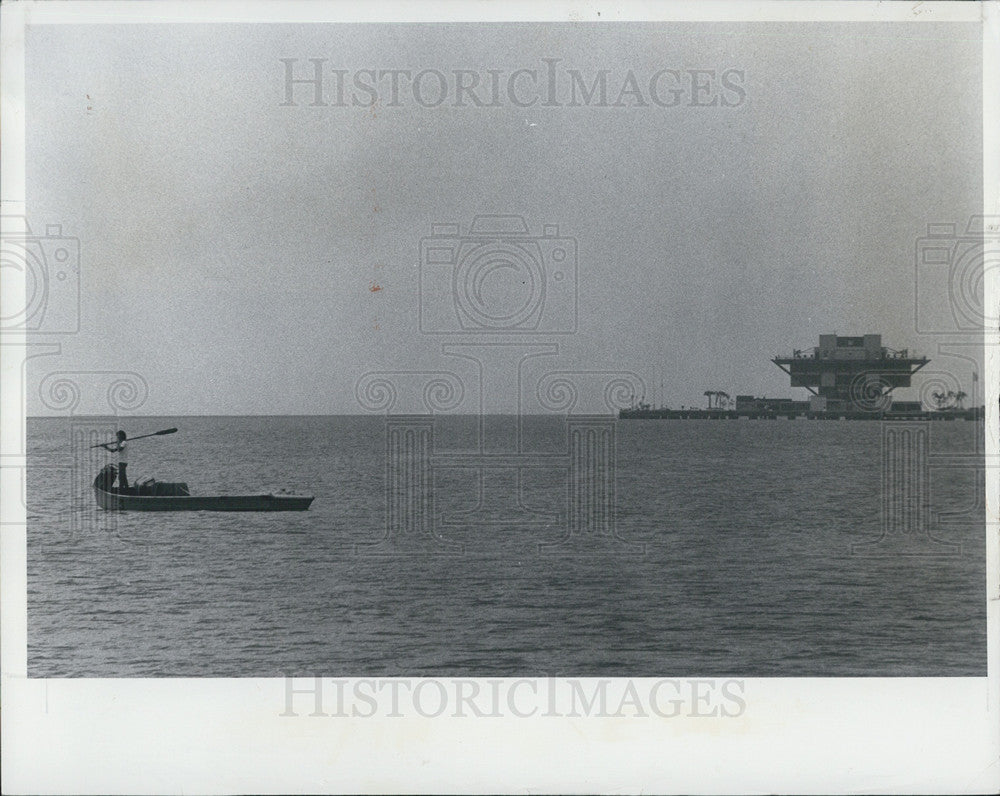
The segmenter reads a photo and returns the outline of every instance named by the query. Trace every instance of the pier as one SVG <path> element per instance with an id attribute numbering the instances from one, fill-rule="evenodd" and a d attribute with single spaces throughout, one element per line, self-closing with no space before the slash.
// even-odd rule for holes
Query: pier
<path id="1" fill-rule="evenodd" d="M 961 409 L 953 409 L 915 412 L 871 411 L 847 411 L 843 410 L 823 411 L 797 410 L 793 411 L 693 409 L 641 408 L 620 409 L 619 419 L 714 420 L 818 420 L 885 421 L 936 421 L 977 420 L 984 418 L 984 407 Z"/>
<path id="2" fill-rule="evenodd" d="M 911 377 L 928 363 L 928 359 L 905 350 L 897 351 L 882 345 L 881 335 L 843 336 L 819 335 L 819 344 L 810 350 L 794 350 L 791 355 L 774 357 L 771 361 L 789 376 L 792 387 L 804 387 L 810 394 L 808 401 L 788 398 L 759 398 L 752 395 L 737 395 L 734 402 L 724 391 L 705 390 L 710 403 L 707 409 L 654 407 L 642 400 L 619 412 L 619 419 L 724 420 L 767 420 L 938 421 L 977 420 L 984 417 L 984 407 L 965 408 L 961 403 L 967 395 L 963 392 L 934 395 L 938 408 L 926 410 L 920 401 L 895 401 L 892 396 L 894 389 L 911 387 Z"/>

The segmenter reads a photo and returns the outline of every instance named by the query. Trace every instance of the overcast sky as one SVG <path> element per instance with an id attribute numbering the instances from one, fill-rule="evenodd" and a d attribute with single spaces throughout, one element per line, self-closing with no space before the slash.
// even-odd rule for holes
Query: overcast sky
<path id="1" fill-rule="evenodd" d="M 964 223 L 982 207 L 981 46 L 978 26 L 841 24 L 837 25 L 656 25 L 240 26 L 162 25 L 33 27 L 27 39 L 28 211 L 35 232 L 54 222 L 81 240 L 81 332 L 62 339 L 62 355 L 34 360 L 28 413 L 45 413 L 36 385 L 49 371 L 137 371 L 150 385 L 143 414 L 348 413 L 360 411 L 354 385 L 371 370 L 468 371 L 468 364 L 442 355 L 443 336 L 419 332 L 420 241 L 436 222 L 469 225 L 476 214 L 518 213 L 537 237 L 549 223 L 577 243 L 577 275 L 547 288 L 544 324 L 559 325 L 567 290 L 577 290 L 577 333 L 531 339 L 559 342 L 559 355 L 538 361 L 539 371 L 630 370 L 665 388 L 657 397 L 673 405 L 704 403 L 703 390 L 803 397 L 769 360 L 773 355 L 815 345 L 819 334 L 882 332 L 886 345 L 923 351 L 971 392 L 971 365 L 937 354 L 938 338 L 917 335 L 914 316 L 915 244 L 930 222 Z M 287 58 L 303 78 L 311 73 L 310 57 L 326 59 L 326 70 L 435 70 L 454 83 L 454 69 L 507 80 L 517 68 L 544 70 L 543 58 L 560 58 L 558 104 L 517 107 L 505 95 L 496 107 L 455 106 L 455 86 L 441 106 L 425 107 L 404 87 L 394 107 L 384 81 L 375 106 L 338 104 L 331 71 L 322 107 L 311 107 L 312 87 L 294 86 L 295 107 L 284 106 Z M 589 81 L 606 69 L 610 95 L 604 107 L 567 105 L 573 68 Z M 661 107 L 648 97 L 651 75 L 675 69 L 658 86 L 688 90 L 677 106 Z M 707 105 L 692 107 L 689 71 L 714 70 Z M 647 104 L 630 95 L 612 105 L 630 69 Z M 494 390 L 486 409 L 514 411 L 503 390 Z M 530 97 L 529 77 L 521 75 L 514 97 Z M 724 91 L 718 81 L 726 70 L 741 90 Z"/>

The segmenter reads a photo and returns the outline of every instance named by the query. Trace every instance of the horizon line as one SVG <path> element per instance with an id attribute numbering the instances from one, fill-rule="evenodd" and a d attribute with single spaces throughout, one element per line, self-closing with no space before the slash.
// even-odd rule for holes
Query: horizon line
<path id="1" fill-rule="evenodd" d="M 56 414 L 46 415 L 24 415 L 25 419 L 85 419 L 115 417 L 125 419 L 164 418 L 199 418 L 244 417 L 252 418 L 265 417 L 380 417 L 404 415 L 425 415 L 439 417 L 451 416 L 456 417 L 479 417 L 486 416 L 509 417 L 567 417 L 576 415 L 617 415 L 620 410 L 605 412 L 565 413 L 528 413 L 506 412 L 467 413 L 445 412 L 353 413 L 342 412 L 328 413 L 273 413 L 221 414 L 217 413 L 197 414 L 184 414 L 174 413 L 139 415 L 82 414 L 69 416 Z"/>

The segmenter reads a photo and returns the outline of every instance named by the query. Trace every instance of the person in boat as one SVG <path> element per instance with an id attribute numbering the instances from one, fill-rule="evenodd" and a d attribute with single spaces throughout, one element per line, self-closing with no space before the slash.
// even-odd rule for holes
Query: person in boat
<path id="1" fill-rule="evenodd" d="M 117 471 L 119 488 L 126 491 L 129 487 L 126 470 L 127 466 L 127 456 L 126 452 L 127 440 L 127 436 L 125 430 L 117 430 L 117 441 L 110 443 L 106 443 L 101 446 L 110 452 L 118 454 L 118 462 Z"/>

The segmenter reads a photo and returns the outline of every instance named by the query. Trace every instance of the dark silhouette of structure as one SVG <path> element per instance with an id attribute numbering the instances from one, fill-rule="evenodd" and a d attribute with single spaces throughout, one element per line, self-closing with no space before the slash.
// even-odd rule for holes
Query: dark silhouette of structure
<path id="1" fill-rule="evenodd" d="M 907 350 L 895 351 L 882 345 L 880 334 L 868 334 L 855 337 L 832 335 L 820 335 L 819 344 L 810 352 L 796 350 L 791 357 L 775 357 L 772 361 L 791 377 L 791 387 L 804 387 L 820 400 L 810 400 L 813 410 L 853 410 L 870 411 L 888 408 L 891 401 L 890 393 L 898 387 L 910 387 L 912 375 L 930 362 L 926 357 L 910 356 Z"/>

